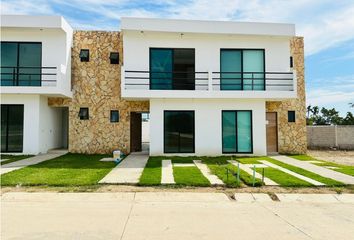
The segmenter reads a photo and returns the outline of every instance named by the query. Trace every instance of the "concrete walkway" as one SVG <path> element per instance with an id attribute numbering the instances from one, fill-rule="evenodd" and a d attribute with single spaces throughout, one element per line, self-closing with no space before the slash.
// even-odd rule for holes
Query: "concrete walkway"
<path id="1" fill-rule="evenodd" d="M 173 168 L 172 161 L 170 160 L 162 160 L 161 178 L 161 184 L 175 184 L 175 182 L 173 172 Z"/>
<path id="2" fill-rule="evenodd" d="M 197 239 L 206 240 L 224 240 L 237 239 L 250 240 L 269 239 L 302 240 L 318 239 L 325 240 L 352 240 L 354 235 L 354 204 L 338 201 L 331 196 L 317 194 L 312 196 L 296 194 L 296 196 L 278 195 L 283 201 L 272 201 L 267 194 L 255 194 L 243 195 L 243 199 L 247 198 L 251 201 L 242 201 L 241 193 L 235 195 L 236 201 L 230 199 L 223 193 L 144 192 L 108 193 L 10 193 L 1 195 L 1 217 L 7 221 L 1 221 L 1 240 L 15 239 L 58 240 L 66 239 L 145 240 L 193 240 Z M 350 195 L 343 198 L 350 199 Z"/>
<path id="3" fill-rule="evenodd" d="M 272 156 L 271 158 L 282 162 L 291 165 L 307 170 L 322 176 L 325 177 L 330 178 L 343 183 L 348 184 L 354 184 L 354 177 L 323 167 L 312 164 L 306 161 L 297 160 L 293 158 L 285 156 Z"/>
<path id="4" fill-rule="evenodd" d="M 99 183 L 120 184 L 126 183 L 127 184 L 137 184 L 142 173 L 144 169 L 149 157 L 147 153 L 132 153 L 128 156 L 119 164 L 106 175 L 103 179 L 99 181 Z"/>
<path id="5" fill-rule="evenodd" d="M 206 164 L 202 163 L 202 161 L 200 160 L 193 160 L 193 161 L 195 165 L 201 172 L 209 181 L 212 185 L 224 185 L 223 181 L 219 179 L 216 175 L 212 174 L 210 170 Z"/>
<path id="6" fill-rule="evenodd" d="M 248 165 L 243 164 L 239 163 L 240 169 L 246 172 L 252 176 L 253 176 L 253 168 Z M 275 186 L 279 185 L 279 184 L 270 179 L 266 177 L 264 177 L 264 184 L 266 185 Z M 238 162 L 234 160 L 229 160 L 228 162 L 234 165 L 234 166 L 238 166 Z M 257 172 L 255 172 L 255 177 L 261 180 L 262 179 L 262 175 Z M 256 164 L 255 164 L 256 166 L 258 165 Z"/>
<path id="7" fill-rule="evenodd" d="M 45 161 L 64 155 L 69 151 L 65 150 L 52 150 L 45 154 L 41 154 L 28 158 L 10 163 L 2 165 L 1 164 L 0 175 L 17 170 L 28 166 L 37 164 L 42 162 Z"/>
<path id="8" fill-rule="evenodd" d="M 297 178 L 310 183 L 316 186 L 322 186 L 326 185 L 322 183 L 307 177 L 282 167 L 264 160 L 261 160 L 259 161 L 266 165 L 272 168 L 277 169 L 288 174 L 293 176 Z"/>

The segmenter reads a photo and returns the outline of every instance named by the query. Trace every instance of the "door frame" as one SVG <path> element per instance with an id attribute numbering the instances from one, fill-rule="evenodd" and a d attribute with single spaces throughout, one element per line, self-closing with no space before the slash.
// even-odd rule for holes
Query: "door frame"
<path id="1" fill-rule="evenodd" d="M 3 151 L 0 150 L 1 153 L 19 153 L 23 152 L 24 138 L 24 105 L 22 104 L 1 104 L 1 108 L 4 107 L 8 108 L 7 109 L 6 122 L 6 149 L 7 150 Z M 21 150 L 17 151 L 9 151 L 8 147 L 9 129 L 9 107 L 11 106 L 15 106 L 22 107 L 22 139 Z"/>
<path id="2" fill-rule="evenodd" d="M 278 133 L 278 112 L 274 111 L 266 111 L 266 115 L 268 113 L 275 113 L 276 127 L 276 151 L 275 151 L 276 153 L 279 152 L 279 148 Z M 266 132 L 266 148 L 268 147 L 267 136 L 267 131 Z M 266 125 L 266 131 L 267 129 L 267 127 Z M 266 120 L 267 122 L 267 119 Z M 268 154 L 268 151 L 267 152 Z"/>

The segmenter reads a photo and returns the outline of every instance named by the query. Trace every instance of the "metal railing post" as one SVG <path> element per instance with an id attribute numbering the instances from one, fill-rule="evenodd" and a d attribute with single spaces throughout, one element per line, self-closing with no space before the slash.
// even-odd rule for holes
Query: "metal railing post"
<path id="1" fill-rule="evenodd" d="M 212 91 L 213 90 L 212 87 L 212 72 L 210 71 L 208 71 L 208 91 Z"/>

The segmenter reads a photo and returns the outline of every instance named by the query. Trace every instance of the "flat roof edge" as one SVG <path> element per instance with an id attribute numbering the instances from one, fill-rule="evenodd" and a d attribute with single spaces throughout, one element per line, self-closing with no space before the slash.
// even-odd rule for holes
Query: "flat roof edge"
<path id="1" fill-rule="evenodd" d="M 61 29 L 65 31 L 66 32 L 72 32 L 73 30 L 72 28 L 66 20 L 61 16 L 41 16 L 19 15 L 1 15 L 1 27 L 4 28 L 44 28 Z"/>
<path id="2" fill-rule="evenodd" d="M 225 34 L 233 34 L 256 35 L 288 36 L 296 36 L 295 24 L 281 23 L 248 22 L 219 21 L 191 20 L 162 19 L 150 18 L 141 18 L 121 17 L 121 30 L 145 31 L 160 32 L 173 32 L 196 33 Z"/>

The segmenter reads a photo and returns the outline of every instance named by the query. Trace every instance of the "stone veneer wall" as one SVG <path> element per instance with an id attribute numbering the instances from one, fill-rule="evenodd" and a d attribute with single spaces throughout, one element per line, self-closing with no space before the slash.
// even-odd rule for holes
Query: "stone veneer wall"
<path id="1" fill-rule="evenodd" d="M 293 37 L 290 42 L 291 53 L 293 57 L 294 68 L 297 74 L 297 90 L 298 98 L 279 102 L 266 102 L 266 112 L 277 112 L 278 118 L 278 152 L 283 153 L 302 154 L 306 153 L 307 147 L 306 124 L 306 112 L 305 91 L 304 68 L 304 43 L 302 37 Z M 295 110 L 296 119 L 295 123 L 288 122 L 288 111 L 292 110 Z"/>
<path id="2" fill-rule="evenodd" d="M 122 44 L 121 32 L 92 31 L 75 31 L 74 36 L 72 55 L 72 75 L 73 99 L 53 98 L 49 98 L 48 104 L 53 107 L 69 107 L 69 151 L 79 153 L 111 153 L 112 150 L 119 149 L 126 153 L 130 153 L 130 112 L 149 112 L 149 101 L 128 101 L 121 99 L 120 83 L 121 73 L 120 69 L 123 61 Z M 80 62 L 79 54 L 81 49 L 89 49 L 90 53 L 90 62 Z M 89 120 L 80 120 L 78 116 L 80 107 L 89 107 Z M 119 110 L 120 120 L 118 123 L 110 123 L 110 110 Z M 119 64 L 110 64 L 109 56 L 111 52 L 119 52 L 120 59 Z"/>

